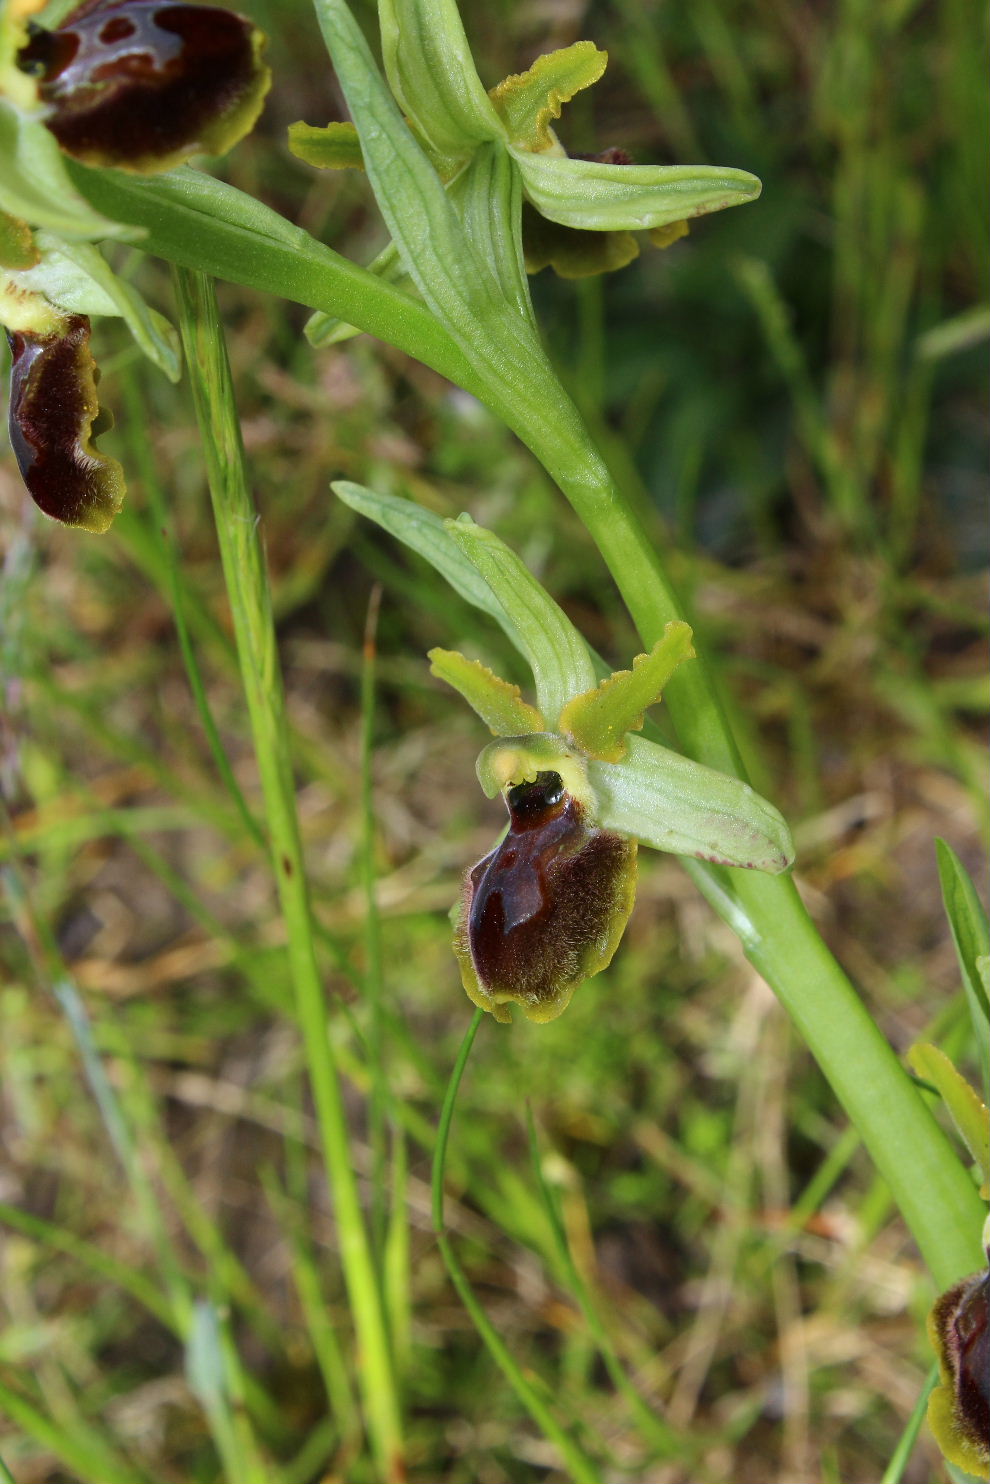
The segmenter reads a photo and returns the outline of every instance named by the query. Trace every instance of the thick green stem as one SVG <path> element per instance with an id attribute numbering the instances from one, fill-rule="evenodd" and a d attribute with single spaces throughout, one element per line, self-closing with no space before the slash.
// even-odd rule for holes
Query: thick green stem
<path id="1" fill-rule="evenodd" d="M 203 445 L 226 585 L 230 600 L 242 677 L 265 801 L 271 856 L 286 926 L 290 967 L 327 1172 L 332 1187 L 343 1268 L 361 1351 L 360 1377 L 367 1423 L 382 1479 L 393 1482 L 404 1478 L 399 1403 L 379 1289 L 353 1165 L 339 1076 L 328 1031 L 324 989 L 314 951 L 314 929 L 304 867 L 288 739 L 289 733 L 264 554 L 249 483 L 229 367 L 212 281 L 201 273 L 178 270 L 176 283 L 182 338 Z"/>

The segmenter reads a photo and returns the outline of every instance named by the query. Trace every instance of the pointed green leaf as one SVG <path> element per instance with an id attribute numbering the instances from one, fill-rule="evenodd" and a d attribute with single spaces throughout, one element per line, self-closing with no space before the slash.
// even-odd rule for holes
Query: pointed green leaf
<path id="1" fill-rule="evenodd" d="M 514 737 L 524 734 L 545 732 L 547 726 L 539 711 L 524 700 L 519 687 L 504 680 L 479 662 L 469 659 L 457 651 L 434 648 L 428 652 L 432 673 L 456 689 L 473 708 L 495 736 Z"/>
<path id="2" fill-rule="evenodd" d="M 990 1179 L 990 1113 L 971 1086 L 942 1051 L 931 1043 L 919 1042 L 912 1046 L 907 1054 L 907 1060 L 917 1074 L 937 1089 L 945 1104 L 955 1125 L 973 1160 L 980 1168 L 984 1182 Z"/>
<path id="3" fill-rule="evenodd" d="M 648 655 L 642 654 L 633 660 L 633 669 L 615 672 L 593 689 L 572 698 L 562 710 L 559 720 L 560 730 L 570 734 L 588 755 L 612 763 L 619 762 L 626 754 L 626 734 L 643 726 L 645 709 L 660 700 L 662 691 L 672 673 L 685 660 L 694 656 L 691 627 L 680 620 L 667 622 L 664 635 Z"/>
<path id="4" fill-rule="evenodd" d="M 457 521 L 446 521 L 445 527 L 459 548 L 477 568 L 514 624 L 522 650 L 533 671 L 539 709 L 553 728 L 568 698 L 594 685 L 594 666 L 584 639 L 563 612 L 515 554 L 496 535 L 463 516 Z"/>
<path id="5" fill-rule="evenodd" d="M 346 505 L 377 524 L 428 561 L 461 597 L 472 605 L 487 613 L 498 622 L 519 652 L 525 654 L 517 629 L 489 585 L 449 533 L 444 520 L 410 500 L 379 494 L 350 481 L 334 481 L 330 488 Z"/>
<path id="6" fill-rule="evenodd" d="M 592 85 L 600 79 L 606 68 L 607 54 L 590 41 L 578 41 L 570 46 L 540 56 L 525 73 L 510 75 L 490 91 L 490 97 L 503 120 L 513 144 L 533 152 L 552 149 L 555 142 L 550 129 L 551 123 L 560 117 L 562 105 L 572 99 L 577 92 Z"/>
<path id="7" fill-rule="evenodd" d="M 311 166 L 321 169 L 351 169 L 364 170 L 364 161 L 358 134 L 353 122 L 330 122 L 324 127 L 312 126 L 302 121 L 290 125 L 288 131 L 288 145 L 291 153 Z"/>
<path id="8" fill-rule="evenodd" d="M 141 350 L 174 382 L 181 374 L 178 334 L 164 317 L 147 305 L 138 291 L 113 271 L 96 246 L 87 242 L 66 240 L 42 229 L 35 234 L 41 254 L 39 265 L 13 276 L 31 291 L 42 293 L 60 308 L 75 314 L 116 316 L 124 319 Z"/>
<path id="9" fill-rule="evenodd" d="M 478 76 L 455 0 L 378 0 L 384 66 L 394 97 L 429 147 L 443 161 L 455 161 L 468 155 L 480 143 L 505 136 L 503 125 Z"/>
<path id="10" fill-rule="evenodd" d="M 324 348 L 341 343 L 361 333 L 359 328 L 349 324 L 335 315 L 317 311 L 307 320 L 303 331 L 310 344 L 317 348 Z M 367 271 L 383 282 L 390 284 L 419 299 L 418 292 L 405 270 L 394 243 L 389 242 L 367 266 Z"/>
<path id="11" fill-rule="evenodd" d="M 741 780 L 720 773 L 637 736 L 629 736 L 627 756 L 620 764 L 592 761 L 588 768 L 589 781 L 599 800 L 599 824 L 629 835 L 656 849 L 693 856 L 716 863 L 778 873 L 793 862 L 793 847 L 788 827 L 777 810 Z"/>
<path id="12" fill-rule="evenodd" d="M 527 197 L 544 216 L 563 225 L 588 230 L 605 231 L 650 229 L 751 201 L 761 193 L 760 181 L 746 170 L 700 166 L 651 166 L 621 165 L 536 154 L 514 148 L 512 152 L 522 173 Z"/>

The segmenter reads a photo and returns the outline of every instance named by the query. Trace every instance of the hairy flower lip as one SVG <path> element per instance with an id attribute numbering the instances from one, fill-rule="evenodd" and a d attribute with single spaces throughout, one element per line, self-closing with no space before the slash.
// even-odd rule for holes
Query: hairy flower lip
<path id="1" fill-rule="evenodd" d="M 44 513 L 66 524 L 100 532 L 106 529 L 120 509 L 125 489 L 120 463 L 95 449 L 93 441 L 100 416 L 96 387 L 98 372 L 89 350 L 90 324 L 84 315 L 67 316 L 58 333 L 37 335 L 24 331 L 7 332 L 12 358 L 9 415 L 10 441 L 21 475 L 33 499 Z"/>

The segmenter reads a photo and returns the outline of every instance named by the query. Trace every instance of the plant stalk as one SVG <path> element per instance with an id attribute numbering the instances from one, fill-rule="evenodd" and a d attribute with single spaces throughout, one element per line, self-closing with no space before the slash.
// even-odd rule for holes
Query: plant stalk
<path id="1" fill-rule="evenodd" d="M 324 989 L 315 955 L 314 928 L 305 873 L 288 740 L 289 732 L 265 559 L 249 484 L 229 365 L 212 280 L 202 273 L 178 268 L 175 278 L 181 333 L 202 442 L 253 739 L 264 795 L 271 858 L 286 926 L 291 974 L 327 1173 L 332 1188 L 343 1267 L 361 1355 L 359 1370 L 366 1422 L 381 1477 L 391 1484 L 404 1480 L 400 1409 L 379 1288 L 352 1160 L 338 1069 L 328 1031 Z"/>

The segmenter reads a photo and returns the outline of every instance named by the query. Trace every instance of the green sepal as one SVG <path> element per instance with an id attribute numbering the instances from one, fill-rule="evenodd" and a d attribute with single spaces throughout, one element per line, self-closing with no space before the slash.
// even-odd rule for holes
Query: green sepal
<path id="1" fill-rule="evenodd" d="M 351 169 L 364 170 L 364 160 L 357 130 L 352 122 L 332 122 L 323 127 L 313 126 L 301 121 L 290 125 L 288 129 L 288 148 L 293 155 L 311 166 L 321 169 Z"/>
<path id="2" fill-rule="evenodd" d="M 503 121 L 512 142 L 522 148 L 536 152 L 553 149 L 556 142 L 549 124 L 560 117 L 562 105 L 571 100 L 577 92 L 592 85 L 600 79 L 607 65 L 607 54 L 590 41 L 579 41 L 567 47 L 540 56 L 525 73 L 510 75 L 490 91 L 489 95 Z"/>
<path id="3" fill-rule="evenodd" d="M 646 708 L 658 702 L 669 677 L 684 660 L 694 657 L 691 628 L 686 622 L 676 620 L 667 623 L 664 634 L 650 652 L 634 659 L 632 669 L 615 672 L 593 689 L 572 698 L 562 710 L 559 720 L 560 730 L 571 735 L 588 756 L 616 764 L 627 754 L 627 733 L 643 727 Z"/>
<path id="4" fill-rule="evenodd" d="M 526 653 L 514 624 L 499 600 L 476 566 L 453 539 L 444 520 L 413 501 L 376 493 L 351 481 L 334 481 L 330 488 L 349 508 L 371 520 L 428 561 L 453 589 L 469 603 L 495 619 L 520 653 Z"/>
<path id="5" fill-rule="evenodd" d="M 574 229 L 549 220 L 524 201 L 522 217 L 522 234 L 526 269 L 529 274 L 535 274 L 549 266 L 563 279 L 579 279 L 615 271 L 625 267 L 639 256 L 640 248 L 635 236 L 629 232 L 596 232 Z"/>
<path id="6" fill-rule="evenodd" d="M 122 317 L 140 349 L 173 383 L 179 379 L 181 362 L 177 332 L 163 316 L 146 304 L 139 292 L 113 271 L 96 246 L 86 242 L 67 240 L 41 229 L 35 236 L 41 259 L 35 266 L 11 277 L 30 292 L 42 294 L 61 310 L 75 315 Z"/>
<path id="7" fill-rule="evenodd" d="M 975 1091 L 943 1052 L 931 1043 L 918 1042 L 907 1051 L 907 1059 L 914 1072 L 937 1089 L 957 1129 L 973 1160 L 980 1167 L 984 1187 L 990 1179 L 990 1113 Z"/>
<path id="8" fill-rule="evenodd" d="M 543 732 L 546 724 L 538 711 L 523 699 L 519 687 L 504 680 L 478 661 L 469 659 L 459 652 L 436 648 L 428 652 L 432 673 L 453 687 L 472 707 L 495 736 L 509 737 L 531 732 Z"/>
<path id="9" fill-rule="evenodd" d="M 627 738 L 627 755 L 619 765 L 592 760 L 588 766 L 588 780 L 598 800 L 598 820 L 602 827 L 633 836 L 652 848 L 699 858 L 714 863 L 778 873 L 788 868 L 795 856 L 788 826 L 777 810 L 740 779 L 716 771 L 638 736 Z"/>
<path id="10" fill-rule="evenodd" d="M 638 230 L 655 228 L 750 201 L 760 195 L 761 185 L 756 176 L 739 169 L 699 166 L 622 165 L 533 153 L 513 147 L 511 151 L 522 173 L 526 196 L 544 216 L 565 226 L 595 231 Z"/>
<path id="11" fill-rule="evenodd" d="M 394 96 L 444 173 L 444 166 L 467 156 L 483 141 L 504 137 L 504 126 L 479 77 L 454 0 L 378 0 L 384 68 Z"/>
<path id="12" fill-rule="evenodd" d="M 533 671 L 538 706 L 549 726 L 554 727 L 564 706 L 572 696 L 591 688 L 595 680 L 593 662 L 583 637 L 515 553 L 494 534 L 465 516 L 445 523 L 446 529 L 464 555 L 475 565 L 502 607 L 511 617 L 520 647 Z"/>
<path id="13" fill-rule="evenodd" d="M 35 242 L 29 224 L 22 219 L 0 210 L 0 268 L 19 271 L 32 267 L 40 261 L 40 252 Z"/>

